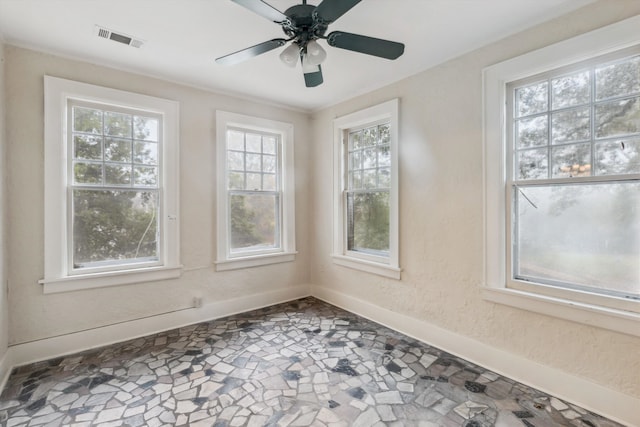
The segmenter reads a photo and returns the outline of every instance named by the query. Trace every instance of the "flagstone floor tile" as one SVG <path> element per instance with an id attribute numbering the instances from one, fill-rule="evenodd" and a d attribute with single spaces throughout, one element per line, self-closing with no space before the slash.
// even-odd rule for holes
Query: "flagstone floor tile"
<path id="1" fill-rule="evenodd" d="M 546 427 L 551 426 L 615 427 L 620 425 L 569 403 L 521 384 L 363 318 L 312 298 L 304 299 L 161 333 L 97 349 L 16 368 L 0 396 L 0 423 L 4 426 L 206 426 L 211 427 L 258 426 L 446 426 L 475 427 L 506 426 Z"/>

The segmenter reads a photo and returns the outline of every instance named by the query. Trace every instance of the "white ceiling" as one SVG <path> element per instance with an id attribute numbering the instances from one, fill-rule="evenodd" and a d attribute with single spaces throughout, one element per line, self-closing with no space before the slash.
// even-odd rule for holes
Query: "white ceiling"
<path id="1" fill-rule="evenodd" d="M 393 61 L 330 47 L 321 41 L 329 54 L 323 66 L 324 85 L 306 89 L 300 67 L 289 69 L 278 59 L 280 48 L 235 66 L 224 66 L 214 63 L 215 58 L 270 39 L 285 37 L 279 26 L 228 0 L 0 0 L 0 32 L 5 42 L 140 73 L 224 93 L 260 99 L 306 111 L 318 109 L 389 84 L 531 26 L 585 5 L 594 0 L 363 0 L 329 27 L 329 31 L 341 30 L 405 43 L 405 55 Z M 145 44 L 139 49 L 96 37 L 95 24 L 144 40 Z M 266 0 L 281 12 L 300 2 L 296 0 Z M 309 0 L 309 4 L 317 5 L 320 0 Z"/>

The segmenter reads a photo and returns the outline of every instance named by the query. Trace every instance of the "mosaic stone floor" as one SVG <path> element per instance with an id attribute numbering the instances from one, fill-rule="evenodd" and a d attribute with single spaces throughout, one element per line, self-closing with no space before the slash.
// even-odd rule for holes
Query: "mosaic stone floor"
<path id="1" fill-rule="evenodd" d="M 518 383 L 372 322 L 312 298 L 292 302 L 175 330 L 15 369 L 0 397 L 0 422 L 4 426 L 205 426 L 209 427 L 244 426 L 415 426 L 452 427 L 525 426 L 529 427 L 566 426 L 607 427 L 619 425 L 580 408 Z"/>

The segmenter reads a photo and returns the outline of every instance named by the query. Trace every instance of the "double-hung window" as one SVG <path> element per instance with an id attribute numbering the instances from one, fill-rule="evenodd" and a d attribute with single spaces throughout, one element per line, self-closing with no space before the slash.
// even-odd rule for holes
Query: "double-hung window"
<path id="1" fill-rule="evenodd" d="M 528 283 L 540 283 L 563 288 L 579 289 L 633 299 L 640 298 L 640 51 L 636 49 L 610 58 L 598 58 L 565 70 L 555 70 L 549 74 L 511 83 L 508 88 L 512 157 L 509 185 L 512 232 L 512 266 L 514 279 Z"/>
<path id="2" fill-rule="evenodd" d="M 50 77 L 46 77 L 45 222 L 45 293 L 172 278 L 179 276 L 177 209 L 177 106 L 175 102 Z"/>
<path id="3" fill-rule="evenodd" d="M 223 270 L 290 261 L 294 259 L 293 174 L 293 128 L 290 124 L 219 111 L 217 115 L 218 139 L 218 252 L 217 270 Z"/>
<path id="4" fill-rule="evenodd" d="M 162 125 L 162 117 L 151 113 L 70 100 L 68 106 L 70 123 L 68 135 L 72 147 L 69 165 L 70 201 L 70 222 L 72 239 L 69 248 L 72 273 L 90 270 L 108 270 L 115 266 L 128 264 L 154 266 L 160 264 L 160 230 L 159 223 L 160 207 L 158 155 L 158 147 L 162 144 L 158 130 Z"/>
<path id="5" fill-rule="evenodd" d="M 392 278 L 399 278 L 397 222 L 397 117 L 398 101 L 394 100 L 334 120 L 335 142 L 335 213 L 334 261 L 338 264 L 367 271 Z"/>
<path id="6" fill-rule="evenodd" d="M 487 277 L 490 299 L 638 335 L 640 316 L 640 45 L 614 39 L 628 22 L 623 23 L 547 48 L 546 53 L 536 52 L 490 68 L 485 73 L 486 101 L 498 101 L 504 95 L 503 128 L 495 121 L 486 123 L 487 229 Z M 547 69 L 522 76 L 526 64 L 539 69 L 539 56 L 555 64 Z M 500 120 L 494 104 L 486 103 L 487 117 Z M 573 48 L 572 54 L 582 57 L 580 61 L 569 61 L 561 52 Z M 585 55 L 591 49 L 600 54 Z"/>

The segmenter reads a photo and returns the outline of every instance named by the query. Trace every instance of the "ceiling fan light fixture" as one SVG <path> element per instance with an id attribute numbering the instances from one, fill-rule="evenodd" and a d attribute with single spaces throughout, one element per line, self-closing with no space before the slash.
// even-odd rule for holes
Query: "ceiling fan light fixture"
<path id="1" fill-rule="evenodd" d="M 327 56 L 326 52 L 316 40 L 312 40 L 307 43 L 306 50 L 306 59 L 309 65 L 319 65 L 324 62 Z"/>
<path id="2" fill-rule="evenodd" d="M 301 58 L 303 74 L 310 74 L 319 72 L 320 70 L 319 64 L 314 64 L 310 61 L 308 59 L 308 54 L 303 54 Z"/>
<path id="3" fill-rule="evenodd" d="M 288 47 L 283 50 L 279 56 L 282 62 L 286 65 L 292 68 L 296 66 L 299 54 L 299 46 L 295 43 L 291 43 Z"/>

